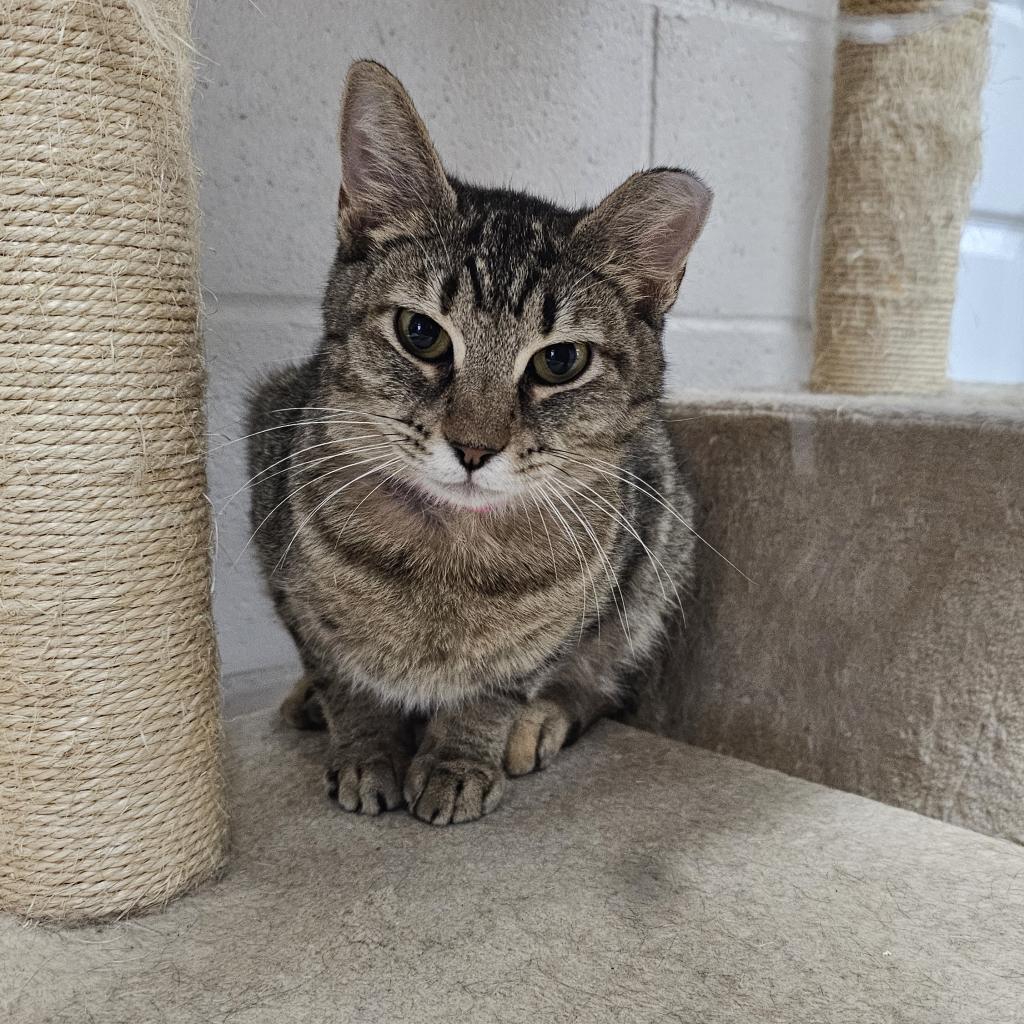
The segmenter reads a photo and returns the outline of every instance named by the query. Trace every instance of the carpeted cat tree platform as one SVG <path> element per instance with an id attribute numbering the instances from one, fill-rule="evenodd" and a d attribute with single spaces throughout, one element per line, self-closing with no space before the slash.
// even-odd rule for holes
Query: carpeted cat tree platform
<path id="1" fill-rule="evenodd" d="M 44 138 L 3 148 L 6 222 L 5 302 L 0 368 L 20 373 L 5 437 L 3 514 L 9 517 L 0 634 L 0 892 L 10 913 L 0 916 L 0 1021 L 16 1024 L 297 1024 L 301 1022 L 648 1022 L 987 1024 L 1021 1019 L 1024 976 L 1024 411 L 993 395 L 902 399 L 799 397 L 687 401 L 669 414 L 700 491 L 705 536 L 754 582 L 704 549 L 703 588 L 684 637 L 665 653 L 656 700 L 637 710 L 636 725 L 603 723 L 541 774 L 515 782 L 496 814 L 465 826 L 433 830 L 400 811 L 371 820 L 341 813 L 321 791 L 322 736 L 286 731 L 268 705 L 228 717 L 225 798 L 222 793 L 208 594 L 191 174 L 183 159 L 181 63 L 144 59 L 157 36 L 173 48 L 185 40 L 184 3 L 20 1 L 0 70 L 9 113 L 28 138 L 64 116 L 84 137 L 51 166 Z M 815 380 L 854 390 L 898 367 L 903 388 L 933 389 L 943 304 L 950 300 L 948 262 L 872 305 L 873 280 L 841 258 L 843 245 L 862 245 L 845 213 L 856 176 L 833 196 L 829 241 L 834 259 Z M 979 48 L 974 7 L 961 23 L 942 17 L 959 62 L 935 62 L 935 37 L 894 48 L 892 62 L 845 46 L 853 90 L 870 90 L 924 58 L 940 87 L 961 88 L 945 72 Z M 925 300 L 932 312 L 920 344 L 905 345 L 898 326 Z M 73 421 L 79 462 L 54 463 Z M 98 83 L 114 92 L 84 105 L 67 98 Z M 140 11 L 173 13 L 174 32 L 136 17 Z M 925 0 L 886 0 L 880 9 L 916 14 Z M 71 12 L 70 35 L 39 30 Z M 279 698 L 285 680 L 246 690 Z M 230 858 L 223 864 L 225 806 L 231 821 Z M 890 201 L 870 179 L 875 214 Z M 53 77 L 58 43 L 67 66 Z M 954 237 L 947 218 L 934 237 Z"/>
<path id="2" fill-rule="evenodd" d="M 676 407 L 676 437 L 690 458 L 704 501 L 704 536 L 754 580 L 752 585 L 704 546 L 700 553 L 703 584 L 687 636 L 668 655 L 661 699 L 641 711 L 641 722 L 667 735 L 1023 844 L 1024 838 L 1024 392 L 968 390 L 958 396 L 869 398 L 825 396 L 701 400 Z"/>
<path id="3" fill-rule="evenodd" d="M 657 1021 L 864 1024 L 870 1022 L 989 1024 L 1016 1019 L 1024 978 L 1024 850 L 1006 842 L 618 725 L 602 724 L 543 773 L 516 783 L 495 815 L 458 828 L 433 829 L 400 812 L 369 820 L 342 813 L 322 796 L 320 737 L 283 731 L 272 713 L 260 712 L 229 722 L 233 859 L 225 879 L 181 899 L 156 916 L 70 931 L 0 921 L 0 1018 L 21 1024 L 210 1024 L 279 1024 L 386 1021 L 390 1024 Z"/>

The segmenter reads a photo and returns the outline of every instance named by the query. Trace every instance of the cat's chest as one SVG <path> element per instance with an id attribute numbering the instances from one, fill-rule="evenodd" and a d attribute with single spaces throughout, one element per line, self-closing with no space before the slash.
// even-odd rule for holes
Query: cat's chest
<path id="1" fill-rule="evenodd" d="M 477 548 L 467 547 L 475 538 L 395 538 L 378 531 L 349 535 L 305 554 L 321 567 L 318 573 L 306 573 L 293 592 L 303 607 L 303 618 L 314 625 L 322 645 L 366 676 L 399 677 L 414 674 L 456 678 L 476 674 L 506 675 L 529 670 L 545 660 L 584 614 L 585 595 L 578 558 L 526 534 L 504 544 L 476 536 Z"/>

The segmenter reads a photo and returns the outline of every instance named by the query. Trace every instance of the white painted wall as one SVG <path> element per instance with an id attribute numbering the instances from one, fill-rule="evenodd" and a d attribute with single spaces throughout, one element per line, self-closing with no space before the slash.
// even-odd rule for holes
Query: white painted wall
<path id="1" fill-rule="evenodd" d="M 195 99 L 195 134 L 201 174 L 212 444 L 239 436 L 244 390 L 268 364 L 306 356 L 317 340 L 319 298 L 332 253 L 338 169 L 335 138 L 340 86 L 350 60 L 367 55 L 385 62 L 408 86 L 448 167 L 471 180 L 524 186 L 570 204 L 596 200 L 639 166 L 662 163 L 687 165 L 706 176 L 719 198 L 666 331 L 672 386 L 786 388 L 805 382 L 810 366 L 810 322 L 817 247 L 813 231 L 824 191 L 831 82 L 833 0 L 517 0 L 503 3 L 460 0 L 195 0 L 195 37 L 202 59 Z M 248 533 L 244 492 L 219 514 L 215 604 L 225 673 L 294 661 L 291 643 L 274 619 L 245 546 Z M 218 509 L 243 481 L 241 444 L 228 445 L 211 455 L 210 493 Z"/>

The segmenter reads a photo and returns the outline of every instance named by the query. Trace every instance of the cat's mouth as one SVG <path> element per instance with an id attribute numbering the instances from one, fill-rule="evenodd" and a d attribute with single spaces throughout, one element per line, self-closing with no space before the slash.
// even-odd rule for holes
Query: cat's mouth
<path id="1" fill-rule="evenodd" d="M 510 496 L 506 493 L 482 487 L 470 480 L 454 484 L 440 484 L 425 478 L 420 478 L 414 481 L 403 481 L 399 488 L 405 498 L 424 508 L 449 509 L 472 512 L 483 515 L 499 511 L 510 503 Z"/>
<path id="2" fill-rule="evenodd" d="M 497 511 L 508 503 L 508 495 L 482 487 L 470 480 L 461 483 L 440 485 L 430 482 L 425 482 L 427 492 L 438 501 L 449 506 L 482 514 Z"/>

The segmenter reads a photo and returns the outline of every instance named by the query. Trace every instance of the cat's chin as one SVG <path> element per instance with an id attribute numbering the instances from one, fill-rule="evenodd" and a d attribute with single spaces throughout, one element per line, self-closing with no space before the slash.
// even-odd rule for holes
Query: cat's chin
<path id="1" fill-rule="evenodd" d="M 441 506 L 482 515 L 499 512 L 509 504 L 509 496 L 498 492 L 489 491 L 472 484 L 438 485 L 431 482 L 425 482 L 422 487 L 426 494 Z"/>
<path id="2" fill-rule="evenodd" d="M 479 515 L 497 514 L 510 506 L 513 497 L 496 491 L 486 490 L 477 485 L 469 484 L 441 485 L 425 479 L 403 482 L 402 490 L 406 499 L 436 511 L 453 511 L 473 513 Z"/>

